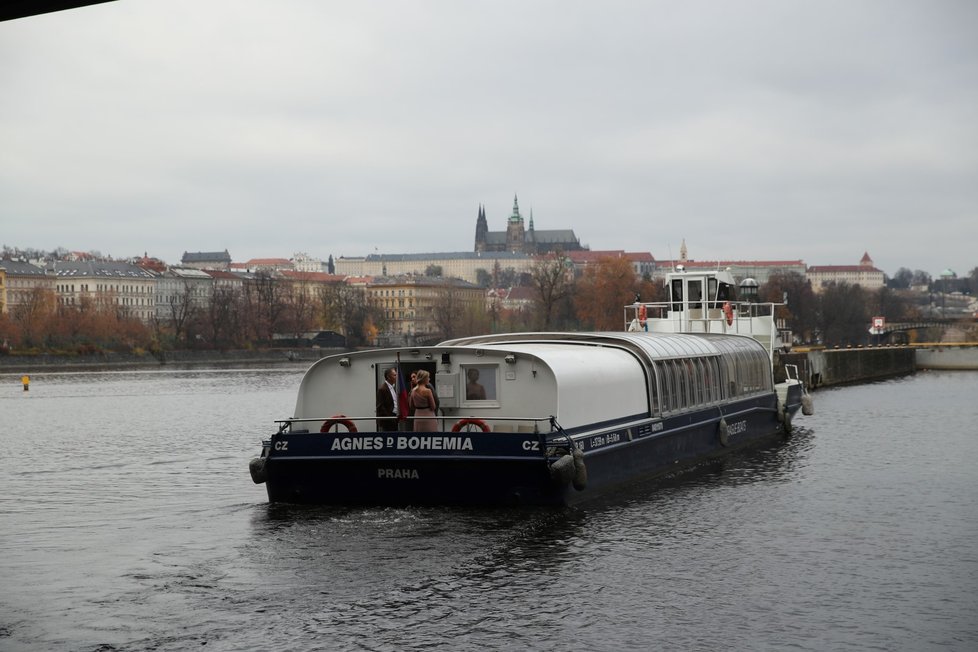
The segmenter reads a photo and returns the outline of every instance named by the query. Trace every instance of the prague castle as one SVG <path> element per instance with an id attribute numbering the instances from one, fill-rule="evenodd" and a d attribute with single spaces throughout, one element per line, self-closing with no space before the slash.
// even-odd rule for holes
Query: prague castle
<path id="1" fill-rule="evenodd" d="M 513 211 L 507 221 L 506 231 L 489 231 L 484 206 L 480 205 L 476 224 L 475 245 L 474 252 L 499 252 L 522 253 L 527 255 L 548 253 L 558 251 L 567 252 L 584 250 L 572 229 L 552 230 L 535 230 L 531 211 L 528 228 L 524 224 L 524 220 L 519 210 L 518 199 L 514 196 Z"/>

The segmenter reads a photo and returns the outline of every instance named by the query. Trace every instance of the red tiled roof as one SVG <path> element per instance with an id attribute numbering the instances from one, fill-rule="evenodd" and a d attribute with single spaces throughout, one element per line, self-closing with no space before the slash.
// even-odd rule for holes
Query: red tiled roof
<path id="1" fill-rule="evenodd" d="M 342 282 L 346 277 L 343 275 L 338 275 L 321 272 L 307 272 L 291 270 L 282 270 L 281 274 L 285 277 L 297 280 L 301 280 L 313 282 L 335 283 Z"/>
<path id="2" fill-rule="evenodd" d="M 247 261 L 246 265 L 250 266 L 265 265 L 263 266 L 276 265 L 291 267 L 293 264 L 290 260 L 282 258 L 255 258 Z"/>
<path id="3" fill-rule="evenodd" d="M 684 261 L 674 260 L 672 261 L 658 261 L 658 268 L 669 267 L 682 264 L 687 268 L 710 268 L 714 269 L 734 266 L 745 267 L 783 267 L 796 266 L 805 267 L 803 260 L 756 261 L 734 261 L 730 260 L 710 261 Z"/>
<path id="4" fill-rule="evenodd" d="M 221 279 L 240 280 L 241 277 L 234 273 L 228 271 L 218 270 L 202 270 L 207 274 L 213 278 L 217 279 Z"/>
<path id="5" fill-rule="evenodd" d="M 656 261 L 650 252 L 626 252 L 623 250 L 605 250 L 603 251 L 573 251 L 565 253 L 572 262 L 578 263 L 589 262 L 596 262 L 601 259 L 614 258 L 624 258 L 632 262 L 647 262 L 651 263 Z"/>

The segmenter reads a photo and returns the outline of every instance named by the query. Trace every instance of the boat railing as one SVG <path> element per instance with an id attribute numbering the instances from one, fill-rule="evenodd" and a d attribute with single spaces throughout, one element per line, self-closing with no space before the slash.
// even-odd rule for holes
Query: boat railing
<path id="1" fill-rule="evenodd" d="M 378 420 L 399 421 L 399 431 L 414 432 L 412 424 L 415 419 L 436 419 L 442 428 L 433 432 L 458 432 L 470 429 L 506 433 L 531 433 L 554 432 L 552 416 L 538 417 L 511 417 L 495 416 L 487 418 L 483 416 L 473 415 L 408 416 L 400 419 L 396 417 L 358 416 L 349 416 L 340 414 L 326 417 L 289 418 L 276 421 L 280 433 L 288 431 L 297 432 L 294 428 L 296 424 L 328 424 L 329 430 L 342 428 L 348 431 L 350 423 L 356 428 L 356 432 L 375 432 L 375 425 Z M 366 424 L 362 429 L 360 423 Z"/>
<path id="2" fill-rule="evenodd" d="M 625 306 L 625 323 L 626 329 L 634 320 L 671 321 L 679 322 L 685 319 L 696 321 L 708 321 L 727 320 L 727 309 L 732 319 L 774 318 L 776 307 L 785 304 L 775 303 L 759 303 L 744 301 L 708 301 L 690 302 L 687 308 L 682 302 L 654 302 L 634 303 Z M 642 311 L 643 306 L 645 314 L 643 318 Z"/>

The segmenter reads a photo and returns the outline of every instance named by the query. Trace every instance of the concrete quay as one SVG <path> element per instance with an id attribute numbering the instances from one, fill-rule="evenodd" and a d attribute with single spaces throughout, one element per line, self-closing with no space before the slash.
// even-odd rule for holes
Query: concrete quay
<path id="1" fill-rule="evenodd" d="M 978 370 L 978 343 L 958 344 L 937 343 L 929 344 L 847 348 L 843 349 L 798 349 L 780 356 L 781 363 L 797 365 L 799 373 L 810 389 L 821 387 L 867 382 L 910 374 L 920 370 Z M 779 381 L 784 372 L 779 370 Z"/>

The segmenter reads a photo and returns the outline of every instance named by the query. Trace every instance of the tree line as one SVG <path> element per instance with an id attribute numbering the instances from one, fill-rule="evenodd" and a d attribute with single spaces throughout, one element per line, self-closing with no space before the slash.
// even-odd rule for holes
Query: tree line
<path id="1" fill-rule="evenodd" d="M 111 301 L 85 298 L 75 305 L 60 305 L 50 290 L 36 289 L 31 296 L 0 317 L 0 345 L 3 351 L 85 353 L 100 351 L 162 351 L 178 349 L 244 349 L 273 346 L 275 335 L 290 335 L 296 338 L 309 331 L 333 330 L 345 336 L 349 347 L 373 345 L 388 328 L 384 311 L 371 302 L 367 289 L 342 283 L 326 284 L 277 277 L 261 272 L 239 286 L 216 285 L 203 297 L 195 295 L 189 281 L 148 324 Z M 504 308 L 502 302 L 491 300 L 476 306 L 460 302 L 452 284 L 446 283 L 430 311 L 436 331 L 428 334 L 432 340 L 488 333 L 542 330 L 624 330 L 624 307 L 638 299 L 649 302 L 666 300 L 664 285 L 648 277 L 637 278 L 629 261 L 619 258 L 605 258 L 577 273 L 566 258 L 556 255 L 539 259 L 529 274 L 507 278 L 528 288 L 529 305 L 523 308 Z M 760 300 L 779 303 L 787 296 L 787 304 L 778 308 L 777 315 L 801 342 L 851 346 L 869 341 L 868 326 L 874 316 L 882 316 L 890 323 L 920 318 L 919 308 L 901 291 L 888 286 L 871 291 L 856 285 L 831 285 L 816 294 L 801 273 L 773 274 L 759 292 Z M 486 281 L 498 280 L 498 269 Z M 978 278 L 978 267 L 969 278 Z"/>

